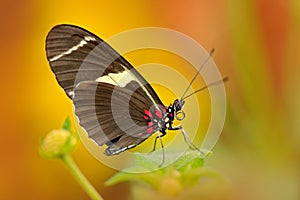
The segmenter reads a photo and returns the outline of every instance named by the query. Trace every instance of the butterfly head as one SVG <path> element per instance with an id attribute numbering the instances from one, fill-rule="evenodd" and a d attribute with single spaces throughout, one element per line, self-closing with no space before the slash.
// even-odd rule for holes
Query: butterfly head
<path id="1" fill-rule="evenodd" d="M 184 107 L 185 102 L 184 100 L 180 100 L 176 99 L 173 104 L 174 114 L 175 112 L 175 117 L 176 119 L 181 121 L 182 120 L 185 118 L 185 114 L 183 110 L 183 105 Z"/>
<path id="2" fill-rule="evenodd" d="M 185 103 L 185 101 L 184 100 L 180 100 L 176 99 L 173 104 L 176 112 L 179 111 L 181 111 Z"/>

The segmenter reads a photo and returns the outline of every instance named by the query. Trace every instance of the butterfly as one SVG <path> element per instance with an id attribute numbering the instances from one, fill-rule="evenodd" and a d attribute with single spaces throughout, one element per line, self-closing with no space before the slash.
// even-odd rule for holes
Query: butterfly
<path id="1" fill-rule="evenodd" d="M 104 152 L 108 156 L 116 155 L 135 147 L 157 132 L 153 150 L 155 150 L 157 139 L 159 139 L 163 150 L 162 136 L 166 135 L 168 130 L 181 130 L 187 143 L 193 148 L 199 150 L 191 141 L 184 130 L 181 125 L 177 126 L 173 125 L 175 119 L 180 121 L 184 119 L 185 115 L 183 108 L 185 103 L 184 99 L 210 86 L 221 83 L 218 81 L 206 86 L 186 96 L 184 96 L 200 71 L 200 68 L 181 98 L 176 100 L 168 106 L 164 105 L 152 87 L 136 69 L 124 58 L 107 43 L 92 33 L 78 26 L 62 24 L 53 27 L 48 34 L 46 38 L 46 52 L 48 61 L 58 83 L 62 87 L 66 94 L 73 102 L 75 113 L 81 126 L 90 138 L 100 146 L 106 145 L 107 147 Z M 209 60 L 213 51 L 212 50 L 209 56 L 203 65 Z"/>

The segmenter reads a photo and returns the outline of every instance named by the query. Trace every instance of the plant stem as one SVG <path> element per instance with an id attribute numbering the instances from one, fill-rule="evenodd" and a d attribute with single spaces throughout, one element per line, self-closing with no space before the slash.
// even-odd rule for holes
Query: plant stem
<path id="1" fill-rule="evenodd" d="M 61 158 L 71 172 L 72 174 L 85 191 L 89 196 L 92 200 L 103 200 L 103 199 L 96 190 L 82 173 L 71 157 L 69 154 L 62 156 L 62 158 Z"/>

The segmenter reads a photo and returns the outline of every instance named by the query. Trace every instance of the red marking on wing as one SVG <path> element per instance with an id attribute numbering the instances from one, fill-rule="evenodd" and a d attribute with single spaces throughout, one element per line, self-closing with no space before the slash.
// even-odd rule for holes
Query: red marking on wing
<path id="1" fill-rule="evenodd" d="M 158 109 L 157 108 L 155 113 L 157 117 L 161 119 L 162 118 L 162 114 L 161 110 Z"/>
<path id="2" fill-rule="evenodd" d="M 144 119 L 149 120 L 149 117 L 146 115 L 144 115 Z"/>
<path id="3" fill-rule="evenodd" d="M 152 117 L 152 113 L 148 110 L 144 110 L 144 112 L 147 116 Z"/>
<path id="4" fill-rule="evenodd" d="M 151 121 L 149 122 L 148 123 L 149 128 L 151 126 L 153 126 L 153 122 Z"/>
<path id="5" fill-rule="evenodd" d="M 154 129 L 153 127 L 149 127 L 148 129 L 147 127 L 147 132 L 148 134 L 152 134 Z"/>
<path id="6" fill-rule="evenodd" d="M 142 133 L 138 133 L 138 135 L 140 138 L 143 134 Z"/>
<path id="7" fill-rule="evenodd" d="M 169 116 L 172 117 L 173 117 L 173 113 L 169 113 Z"/>

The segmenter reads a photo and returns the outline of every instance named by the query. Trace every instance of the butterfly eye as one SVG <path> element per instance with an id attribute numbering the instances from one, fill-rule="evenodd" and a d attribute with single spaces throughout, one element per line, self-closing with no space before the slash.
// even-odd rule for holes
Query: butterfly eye
<path id="1" fill-rule="evenodd" d="M 180 110 L 176 112 L 175 118 L 180 121 L 181 121 L 185 118 L 185 114 L 183 110 Z"/>
<path id="2" fill-rule="evenodd" d="M 182 110 L 183 106 L 185 102 L 182 100 L 176 100 L 175 99 L 174 104 L 176 111 L 178 111 Z"/>

